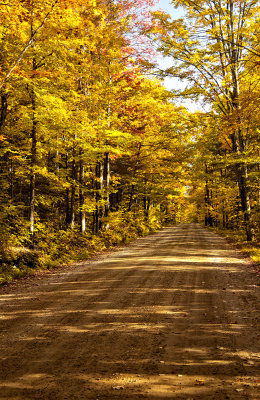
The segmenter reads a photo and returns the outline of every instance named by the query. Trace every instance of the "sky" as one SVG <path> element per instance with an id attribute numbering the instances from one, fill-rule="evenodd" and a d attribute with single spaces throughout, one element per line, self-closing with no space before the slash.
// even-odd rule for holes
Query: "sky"
<path id="1" fill-rule="evenodd" d="M 172 15 L 175 18 L 179 18 L 182 14 L 182 10 L 180 9 L 175 9 L 171 3 L 170 5 L 170 0 L 159 0 L 159 1 L 156 5 L 157 10 L 159 8 L 160 8 L 165 11 Z"/>

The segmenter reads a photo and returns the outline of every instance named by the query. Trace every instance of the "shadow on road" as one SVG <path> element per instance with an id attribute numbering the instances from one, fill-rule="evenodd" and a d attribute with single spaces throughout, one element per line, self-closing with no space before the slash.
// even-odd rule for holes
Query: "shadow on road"
<path id="1" fill-rule="evenodd" d="M 256 346 L 259 335 L 256 327 L 257 305 L 253 276 L 249 271 L 247 263 L 221 238 L 196 224 L 178 226 L 136 241 L 134 245 L 90 267 L 83 267 L 62 280 L 57 279 L 26 293 L 0 295 L 3 305 L 0 363 L 0 399 L 10 400 L 121 399 L 184 399 L 188 400 L 259 399 L 257 371 L 260 359 Z"/>

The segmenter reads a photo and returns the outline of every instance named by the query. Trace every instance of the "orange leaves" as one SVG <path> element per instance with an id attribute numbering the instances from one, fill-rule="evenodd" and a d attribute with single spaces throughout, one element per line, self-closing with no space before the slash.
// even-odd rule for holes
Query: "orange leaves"
<path id="1" fill-rule="evenodd" d="M 35 70 L 27 71 L 17 68 L 16 68 L 14 72 L 15 75 L 18 76 L 24 77 L 29 79 L 36 78 L 53 78 L 57 76 L 58 75 L 57 72 L 51 71 L 47 71 Z"/>

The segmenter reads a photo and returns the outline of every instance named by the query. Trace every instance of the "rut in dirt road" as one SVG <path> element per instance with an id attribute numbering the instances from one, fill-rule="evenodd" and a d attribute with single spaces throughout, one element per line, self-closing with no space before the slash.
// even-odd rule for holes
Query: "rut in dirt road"
<path id="1" fill-rule="evenodd" d="M 136 241 L 122 250 L 45 277 L 36 277 L 27 285 L 21 282 L 15 290 L 11 287 L 1 288 L 0 296 L 0 400 L 73 400 L 148 399 L 225 400 L 260 399 L 259 390 L 260 378 L 258 374 L 260 361 L 259 344 L 260 335 L 257 326 L 259 298 L 257 276 L 249 262 L 245 259 L 222 238 L 196 224 L 184 224 L 175 226 Z"/>

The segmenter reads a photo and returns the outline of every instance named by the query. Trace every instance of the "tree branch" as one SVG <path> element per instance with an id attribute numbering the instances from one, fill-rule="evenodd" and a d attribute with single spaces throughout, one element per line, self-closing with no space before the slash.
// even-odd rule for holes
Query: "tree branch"
<path id="1" fill-rule="evenodd" d="M 6 74 L 2 81 L 0 85 L 0 89 L 2 89 L 5 84 L 12 73 L 17 66 L 19 64 L 27 50 L 32 46 L 35 38 L 37 34 L 43 27 L 46 21 L 56 5 L 59 1 L 60 0 L 55 0 L 55 1 L 52 5 L 50 10 L 45 16 L 39 26 L 33 31 L 29 40 L 19 55 L 14 63 Z"/>

